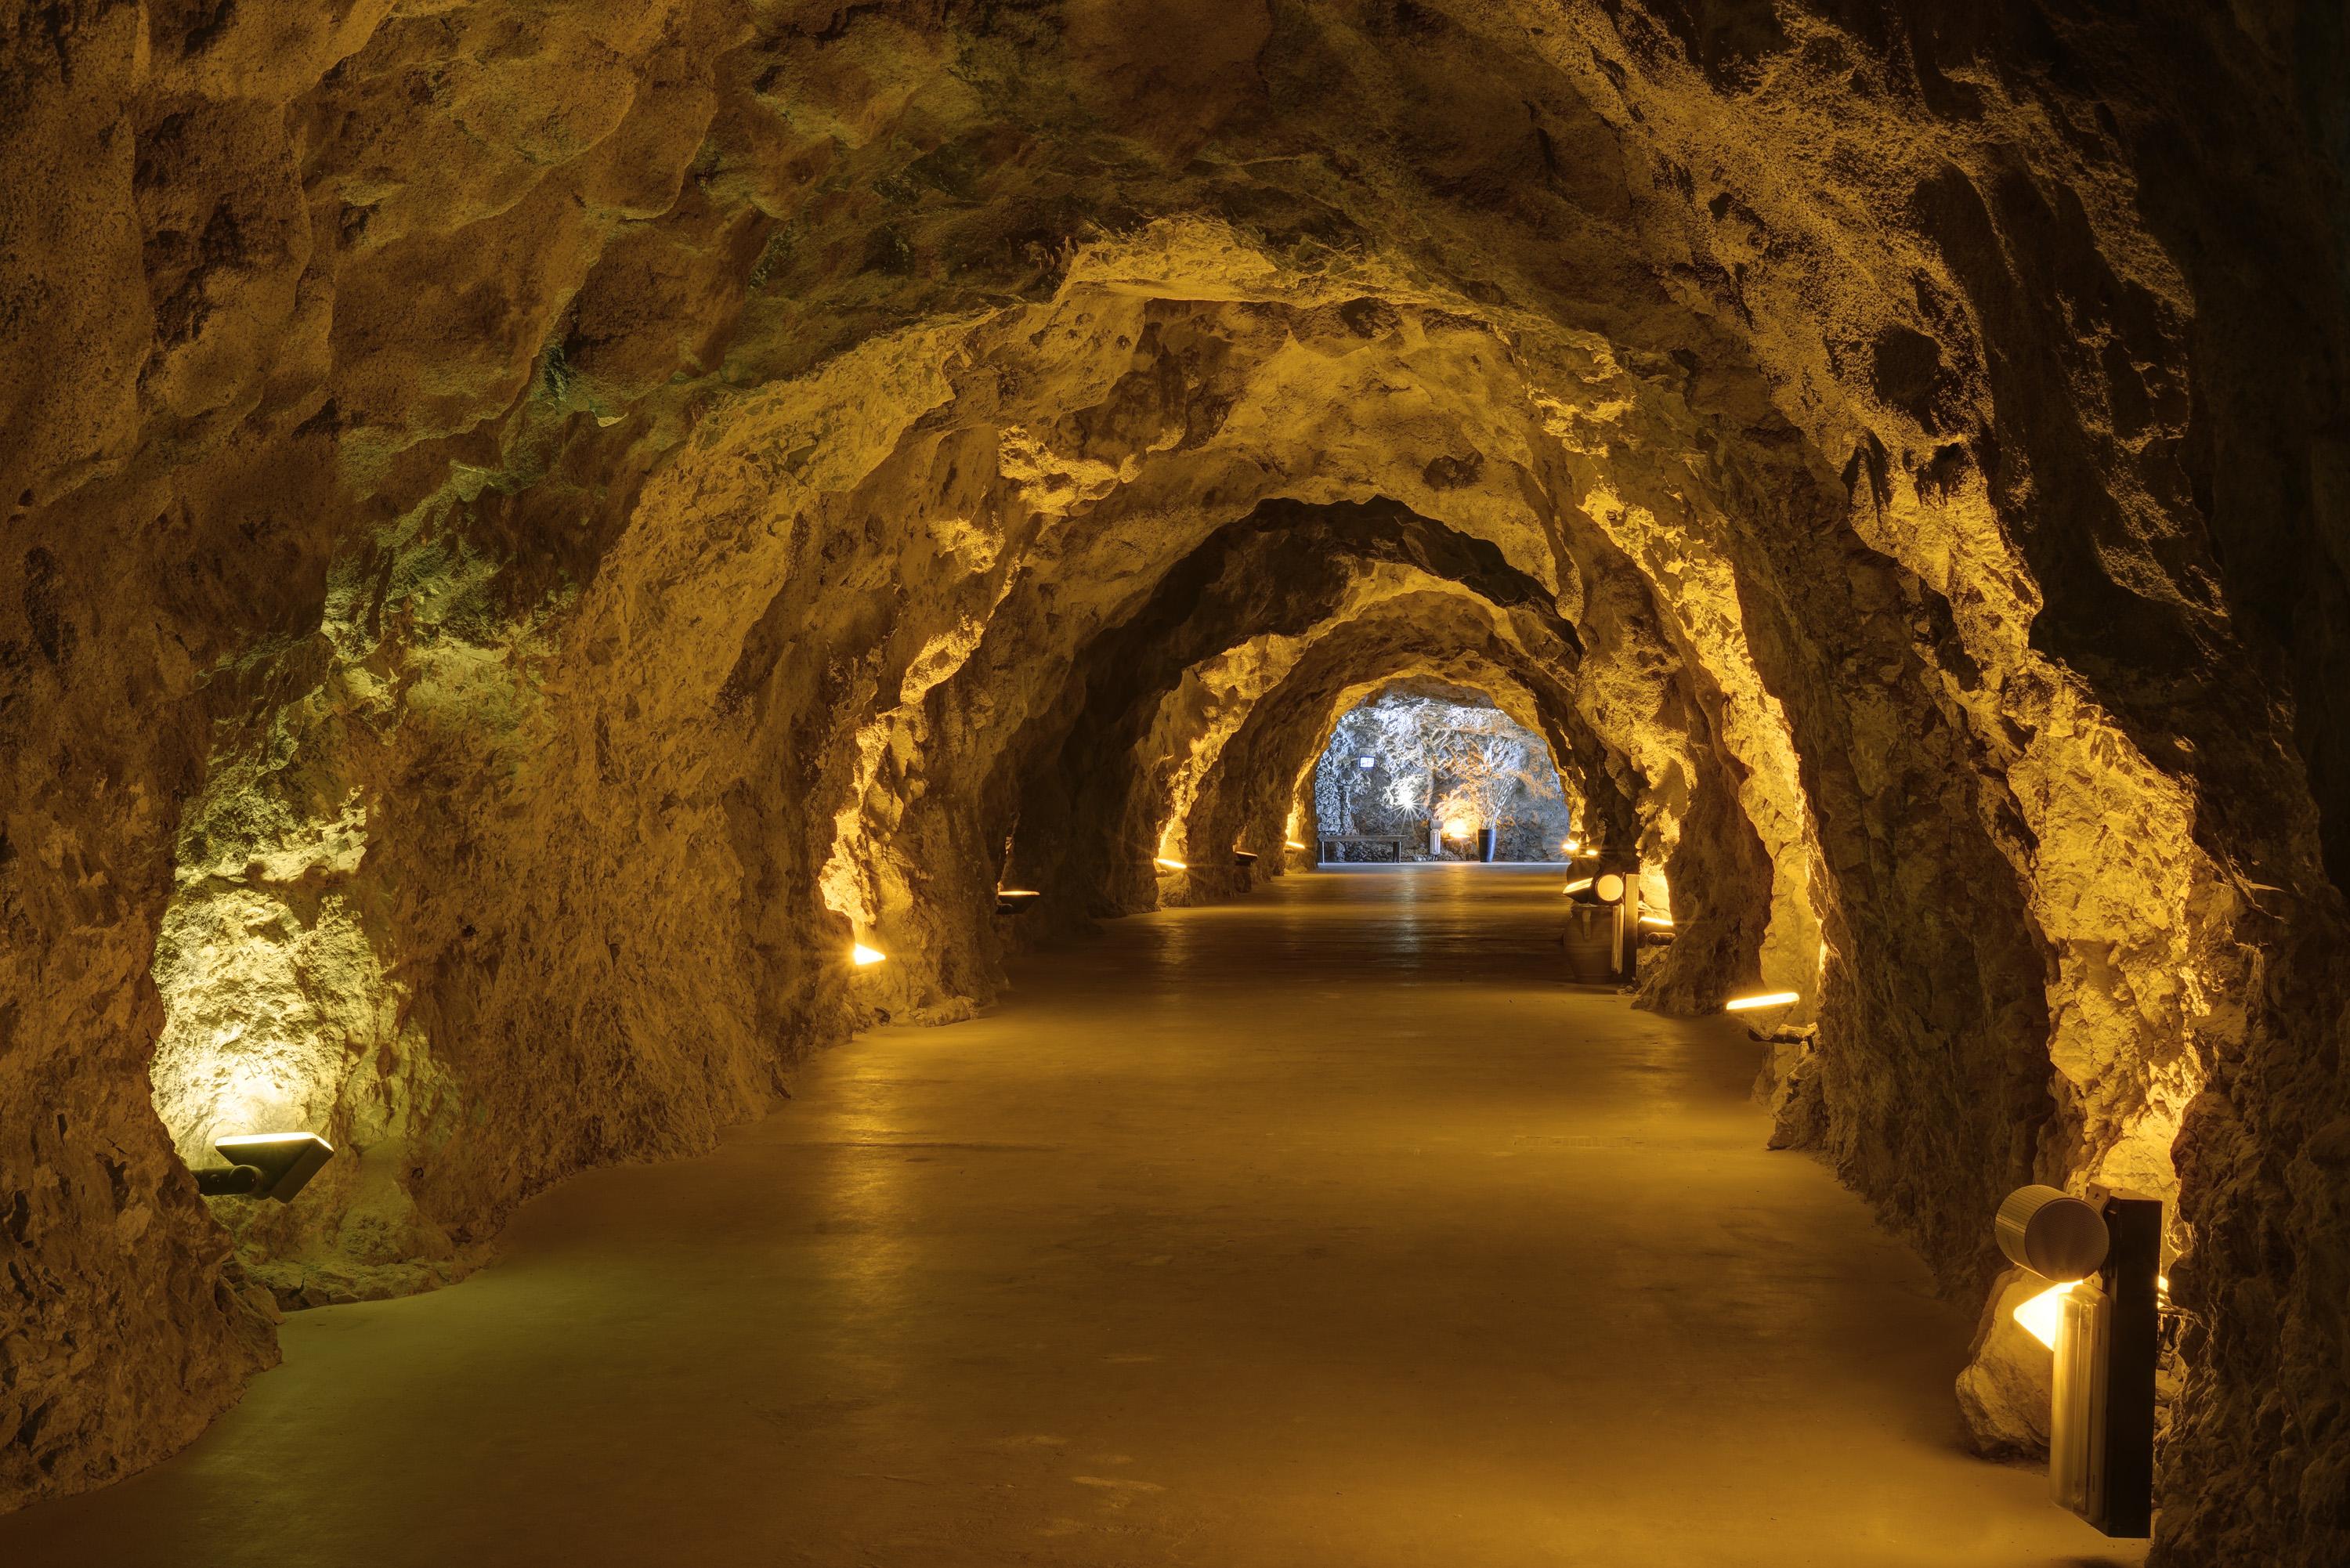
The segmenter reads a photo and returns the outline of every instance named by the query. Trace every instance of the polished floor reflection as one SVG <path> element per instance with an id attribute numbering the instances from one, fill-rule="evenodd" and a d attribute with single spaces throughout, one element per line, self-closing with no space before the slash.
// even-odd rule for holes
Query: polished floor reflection
<path id="1" fill-rule="evenodd" d="M 1531 1564 L 1991 1568 L 2139 1561 L 2046 1504 L 2041 1476 L 1965 1458 L 1949 1389 L 1970 1326 L 1816 1162 L 1769 1152 L 1747 1091 L 1758 1053 L 1732 1023 L 1664 1021 L 1558 978 L 1556 873 L 1454 866 L 1290 877 L 1248 903 L 1119 921 L 1101 940 L 1030 964 L 991 1017 L 942 1030 L 881 1030 L 816 1062 L 795 1101 L 702 1160 L 583 1177 L 525 1210 L 497 1266 L 434 1296 L 301 1314 L 285 1331 L 286 1362 L 188 1454 L 127 1484 L 0 1521 L 0 1563 L 211 1565 L 647 1563 L 1430 1568 Z"/>

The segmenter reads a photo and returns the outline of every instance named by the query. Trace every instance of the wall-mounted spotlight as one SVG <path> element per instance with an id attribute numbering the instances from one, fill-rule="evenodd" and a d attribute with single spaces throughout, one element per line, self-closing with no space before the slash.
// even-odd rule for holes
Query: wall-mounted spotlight
<path id="1" fill-rule="evenodd" d="M 1581 902 L 1617 906 L 1625 900 L 1630 883 L 1623 873 L 1604 870 L 1590 877 L 1571 880 L 1561 891 Z"/>
<path id="2" fill-rule="evenodd" d="M 1258 858 L 1257 853 L 1235 847 L 1232 852 L 1235 865 L 1241 867 L 1252 866 Z"/>
<path id="3" fill-rule="evenodd" d="M 1746 994 L 1727 1000 L 1723 1004 L 1724 1012 L 1740 1012 L 1787 1005 L 1800 1001 L 1800 992 L 1789 991 Z"/>
<path id="4" fill-rule="evenodd" d="M 2034 1185 L 2018 1189 L 2003 1200 L 1994 1219 L 1995 1240 L 2012 1262 L 2051 1281 L 2069 1285 L 2097 1272 L 2109 1252 L 2110 1237 L 2102 1215 L 2092 1205 L 2052 1187 Z"/>
<path id="5" fill-rule="evenodd" d="M 852 961 L 856 967 L 864 968 L 886 961 L 887 955 L 881 951 L 860 942 L 853 945 Z"/>
<path id="6" fill-rule="evenodd" d="M 1018 914 L 1032 907 L 1042 895 L 1038 890 L 998 888 L 995 894 L 995 912 L 1002 914 Z"/>
<path id="7" fill-rule="evenodd" d="M 1564 840 L 1562 846 L 1564 852 L 1572 856 L 1577 849 L 1578 845 L 1576 840 L 1571 837 Z"/>
<path id="8" fill-rule="evenodd" d="M 230 1164 L 220 1168 L 200 1168 L 193 1171 L 199 1191 L 206 1196 L 237 1196 L 290 1201 L 333 1155 L 333 1147 L 317 1136 L 305 1132 L 228 1136 L 214 1140 L 213 1147 Z"/>
<path id="9" fill-rule="evenodd" d="M 1995 1215 L 1993 1234 L 2009 1260 L 2052 1283 L 2014 1310 L 2015 1321 L 2054 1352 L 2049 1470 L 2052 1498 L 2110 1537 L 2138 1539 L 2150 1533 L 2157 1375 L 2160 1338 L 2162 1206 L 2158 1200 L 2093 1186 L 2085 1199 L 2034 1184 L 2011 1192 Z"/>
<path id="10" fill-rule="evenodd" d="M 1154 857 L 1154 865 L 1162 870 L 1179 872 L 1188 870 L 1187 863 L 1175 859 L 1165 857 Z"/>

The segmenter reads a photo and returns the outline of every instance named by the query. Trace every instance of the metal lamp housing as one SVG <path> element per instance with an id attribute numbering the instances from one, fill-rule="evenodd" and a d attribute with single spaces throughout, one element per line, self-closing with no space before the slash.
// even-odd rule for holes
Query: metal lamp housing
<path id="1" fill-rule="evenodd" d="M 2106 1258 L 2111 1241 L 2106 1221 L 2098 1208 L 2052 1187 L 2033 1185 L 2017 1189 L 2003 1200 L 1995 1218 L 1994 1231 L 2000 1248 L 2012 1262 L 2056 1283 L 2081 1280 L 2098 1272 Z"/>
<path id="2" fill-rule="evenodd" d="M 199 1190 L 208 1196 L 241 1196 L 290 1202 L 334 1154 L 333 1147 L 313 1133 L 303 1132 L 236 1135 L 215 1138 L 213 1147 L 229 1163 L 227 1168 L 195 1171 Z"/>

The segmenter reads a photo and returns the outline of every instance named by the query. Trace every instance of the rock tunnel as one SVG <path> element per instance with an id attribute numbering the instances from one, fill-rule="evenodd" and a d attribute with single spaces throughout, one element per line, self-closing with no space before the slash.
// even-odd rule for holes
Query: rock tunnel
<path id="1" fill-rule="evenodd" d="M 0 1507 L 53 1504 L 165 1461 L 237 1402 L 298 1310 L 469 1288 L 518 1205 L 584 1170 L 702 1154 L 861 1029 L 964 1021 L 997 1002 L 1009 965 L 1148 911 L 1243 902 L 1312 869 L 1310 770 L 1341 712 L 1399 680 L 1475 689 L 1544 738 L 1594 825 L 1669 885 L 1676 935 L 1632 1004 L 1692 1019 L 1759 985 L 1803 998 L 1753 1061 L 1772 1146 L 1832 1169 L 1980 1331 L 1955 1401 L 1982 1452 L 2027 1457 L 2047 1436 L 2015 1377 L 1991 1210 L 2018 1184 L 2115 1185 L 2161 1198 L 2177 1336 L 2164 1365 L 2156 1562 L 2324 1564 L 2350 1556 L 2350 1082 L 2342 1062 L 2350 851 L 2350 28 L 2339 5 L 1927 0 L 807 0 L 36 2 L 0 20 Z M 339 1150 L 296 1204 L 204 1199 L 189 1174 L 221 1134 L 286 1125 Z M 1017 923 L 993 913 L 1003 885 L 1041 895 Z"/>

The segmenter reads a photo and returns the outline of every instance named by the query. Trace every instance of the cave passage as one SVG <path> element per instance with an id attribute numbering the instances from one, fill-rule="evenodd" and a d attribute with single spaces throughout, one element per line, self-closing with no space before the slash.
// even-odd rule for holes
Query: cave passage
<path id="1" fill-rule="evenodd" d="M 822 1058 L 787 1110 L 735 1131 L 708 1158 L 583 1175 L 517 1215 L 502 1262 L 455 1290 L 296 1316 L 284 1330 L 286 1360 L 187 1452 L 122 1485 L 0 1521 L 5 1561 L 217 1564 L 333 1560 L 374 1564 L 619 1562 L 1307 1565 L 1634 1563 L 1731 1568 L 1866 1562 L 1876 1568 L 1991 1568 L 2139 1561 L 2047 1505 L 2040 1476 L 1966 1458 L 1947 1387 L 1967 1348 L 1968 1314 L 1934 1300 L 1928 1272 L 1818 1164 L 1765 1151 L 1745 1032 L 1722 1019 L 1665 1019 L 1558 976 L 1556 872 L 1453 865 L 1289 876 L 1249 901 L 1141 915 L 1066 953 L 1024 961 L 998 1010 L 950 1030 L 879 1029 Z"/>
<path id="2" fill-rule="evenodd" d="M 77 1561 L 1055 1563 L 2044 1563 L 2149 1529 L 2155 1568 L 2344 1568 L 2350 1542 L 2350 8 L 2334 0 L 32 0 L 0 11 L 0 1568 Z M 2100 1284 L 1994 1223 L 2014 1195 L 2126 1241 Z M 1439 755 L 1357 746 L 1372 714 L 1416 701 L 1460 709 Z M 2113 1438 L 2112 1496 L 2072 1517 L 2045 1495 L 2091 1428 Z M 2125 1379 L 2058 1377 L 2101 1344 Z M 2114 1421 L 2057 1401 L 2101 1386 Z"/>

